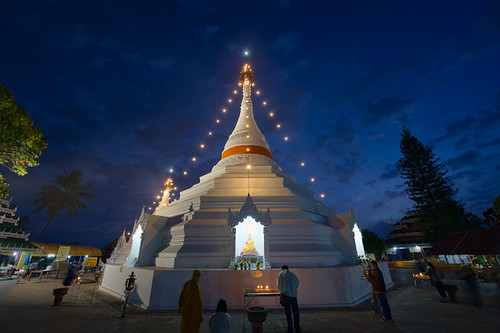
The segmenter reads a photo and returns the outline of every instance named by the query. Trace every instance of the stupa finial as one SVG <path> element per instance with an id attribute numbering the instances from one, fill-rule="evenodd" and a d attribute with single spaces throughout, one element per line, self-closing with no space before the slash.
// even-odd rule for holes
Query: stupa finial
<path id="1" fill-rule="evenodd" d="M 253 113 L 253 106 L 251 96 L 251 88 L 254 84 L 254 75 L 250 66 L 247 62 L 239 74 L 239 84 L 242 88 L 243 93 L 239 117 L 237 123 L 224 148 L 222 155 L 222 159 L 235 155 L 246 154 L 256 154 L 265 156 L 272 159 L 272 154 L 265 138 L 256 124 Z"/>
<path id="2" fill-rule="evenodd" d="M 157 214 L 159 210 L 168 207 L 170 196 L 173 186 L 173 181 L 171 177 L 169 176 L 167 180 L 165 181 L 164 186 L 163 195 L 161 200 L 153 213 L 153 214 Z"/>
<path id="3" fill-rule="evenodd" d="M 245 64 L 242 71 L 240 72 L 239 79 L 239 84 L 240 86 L 246 83 L 249 84 L 253 85 L 254 80 L 255 78 L 251 68 L 249 64 Z"/>

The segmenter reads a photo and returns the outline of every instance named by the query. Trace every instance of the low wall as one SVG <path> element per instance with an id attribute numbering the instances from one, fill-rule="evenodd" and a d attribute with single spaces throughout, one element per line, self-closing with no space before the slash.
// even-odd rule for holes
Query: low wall
<path id="1" fill-rule="evenodd" d="M 184 283 L 191 278 L 192 269 L 170 269 L 154 267 L 130 267 L 108 264 L 105 268 L 100 290 L 117 297 L 123 298 L 125 281 L 133 270 L 137 278 L 134 290 L 131 295 L 132 303 L 151 310 L 177 309 L 180 292 Z M 371 288 L 369 283 L 361 278 L 362 274 L 360 267 L 356 265 L 344 266 L 299 268 L 291 269 L 299 278 L 298 300 L 301 308 L 342 307 L 355 306 L 371 297 Z M 243 289 L 255 288 L 260 285 L 276 288 L 276 280 L 280 270 L 276 269 L 262 270 L 262 278 L 253 278 L 251 270 L 239 270 L 201 269 L 202 275 L 199 282 L 205 311 L 215 309 L 219 298 L 225 298 L 230 309 L 243 309 L 245 304 L 251 300 L 243 298 Z M 251 301 L 251 306 L 261 305 L 270 308 L 280 308 L 278 297 L 257 297 Z M 383 272 L 387 287 L 394 286 L 386 263 L 381 263 L 379 267 Z"/>

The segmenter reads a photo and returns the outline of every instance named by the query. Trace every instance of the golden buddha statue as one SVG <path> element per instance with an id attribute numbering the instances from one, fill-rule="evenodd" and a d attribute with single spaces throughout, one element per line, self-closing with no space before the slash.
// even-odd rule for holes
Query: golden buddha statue
<path id="1" fill-rule="evenodd" d="M 258 255 L 258 253 L 256 249 L 250 233 L 249 232 L 247 240 L 244 247 L 243 248 L 241 253 L 239 254 L 242 255 Z"/>

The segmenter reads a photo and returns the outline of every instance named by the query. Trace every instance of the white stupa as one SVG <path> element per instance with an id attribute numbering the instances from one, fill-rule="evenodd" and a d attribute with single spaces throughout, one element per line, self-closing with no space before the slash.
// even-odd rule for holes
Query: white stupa
<path id="1" fill-rule="evenodd" d="M 314 193 L 299 185 L 276 164 L 267 141 L 255 122 L 251 94 L 254 76 L 248 63 L 243 69 L 239 78 L 243 93 L 239 118 L 233 131 L 226 143 L 219 162 L 192 187 L 181 192 L 178 200 L 169 203 L 171 179 L 167 181 L 162 199 L 153 214 L 141 213 L 126 247 L 131 251 L 121 264 L 107 265 L 101 289 L 117 296 L 122 295 L 124 278 L 133 270 L 138 276 L 137 284 L 143 294 L 137 295 L 139 305 L 149 309 L 175 308 L 182 283 L 189 278 L 191 269 L 200 269 L 204 273 L 201 282 L 204 300 L 215 298 L 208 308 L 214 308 L 221 292 L 232 307 L 242 307 L 242 289 L 266 284 L 274 287 L 276 276 L 284 263 L 295 271 L 301 280 L 301 290 L 308 290 L 306 298 L 300 300 L 302 306 L 317 306 L 354 305 L 370 296 L 370 286 L 360 279 L 360 269 L 357 265 L 360 241 L 355 241 L 353 230 L 357 229 L 357 221 L 353 212 L 337 215 L 335 211 L 314 198 Z M 261 280 L 254 282 L 250 271 L 234 270 L 234 265 L 243 260 L 249 264 L 250 268 L 263 270 Z M 333 285 L 342 286 L 345 290 L 334 290 Z M 323 285 L 330 291 L 317 289 Z"/>

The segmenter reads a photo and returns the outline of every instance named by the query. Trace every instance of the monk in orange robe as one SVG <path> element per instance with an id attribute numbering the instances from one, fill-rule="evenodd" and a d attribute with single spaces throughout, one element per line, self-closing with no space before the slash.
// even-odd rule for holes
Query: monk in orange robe
<path id="1" fill-rule="evenodd" d="M 201 273 L 198 269 L 193 271 L 192 279 L 186 282 L 183 287 L 179 300 L 179 311 L 181 314 L 181 326 L 180 333 L 186 333 L 199 332 L 200 325 L 202 321 L 202 301 L 200 289 L 198 283 Z"/>

